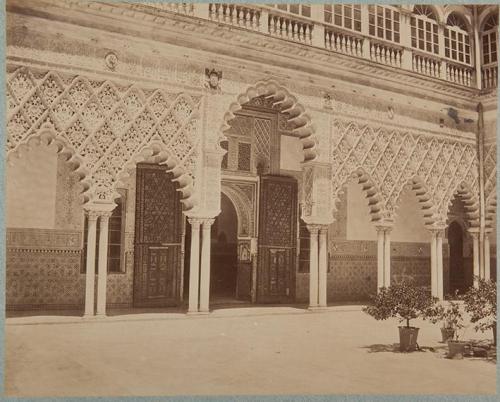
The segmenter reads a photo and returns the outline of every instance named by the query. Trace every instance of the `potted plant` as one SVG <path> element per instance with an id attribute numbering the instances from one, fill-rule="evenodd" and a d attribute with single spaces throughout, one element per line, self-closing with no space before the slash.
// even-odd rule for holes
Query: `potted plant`
<path id="1" fill-rule="evenodd" d="M 371 297 L 371 304 L 363 308 L 363 311 L 378 320 L 384 320 L 393 317 L 399 319 L 400 322 L 405 322 L 406 326 L 399 326 L 400 351 L 408 352 L 416 350 L 418 347 L 417 340 L 419 328 L 410 326 L 410 320 L 415 319 L 421 316 L 425 318 L 426 312 L 434 305 L 435 301 L 431 296 L 428 290 L 424 288 L 415 286 L 405 281 L 386 287 L 380 288 L 379 293 Z"/>
<path id="2" fill-rule="evenodd" d="M 435 303 L 425 314 L 425 318 L 434 324 L 441 322 L 442 326 L 441 327 L 442 342 L 444 343 L 454 339 L 457 334 L 458 337 L 458 330 L 463 328 L 463 318 L 460 304 L 456 301 L 450 300 L 446 305 L 441 303 Z"/>
<path id="3" fill-rule="evenodd" d="M 490 280 L 478 279 L 478 287 L 470 288 L 466 294 L 462 297 L 465 303 L 465 309 L 470 315 L 470 321 L 475 324 L 475 330 L 483 332 L 490 329 L 493 331 L 493 344 L 496 345 L 497 330 L 496 323 L 496 304 L 497 300 L 496 291 L 496 283 Z"/>

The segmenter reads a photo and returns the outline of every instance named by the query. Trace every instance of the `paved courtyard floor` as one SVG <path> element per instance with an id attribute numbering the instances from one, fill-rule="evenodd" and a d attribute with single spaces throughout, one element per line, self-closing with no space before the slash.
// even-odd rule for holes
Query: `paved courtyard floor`
<path id="1" fill-rule="evenodd" d="M 188 316 L 170 313 L 117 316 L 87 322 L 75 317 L 22 317 L 8 319 L 6 327 L 6 393 L 10 396 L 110 396 L 204 395 L 335 394 L 492 394 L 496 392 L 496 363 L 485 358 L 467 358 L 463 360 L 445 359 L 446 346 L 440 342 L 439 327 L 425 322 L 415 321 L 420 328 L 419 343 L 423 351 L 401 354 L 395 348 L 398 338 L 397 320 L 379 322 L 361 312 L 359 306 L 332 307 L 324 312 L 312 312 L 292 307 L 235 308 L 216 310 L 208 316 Z M 464 338 L 488 338 L 490 334 L 477 334 L 469 327 Z"/>

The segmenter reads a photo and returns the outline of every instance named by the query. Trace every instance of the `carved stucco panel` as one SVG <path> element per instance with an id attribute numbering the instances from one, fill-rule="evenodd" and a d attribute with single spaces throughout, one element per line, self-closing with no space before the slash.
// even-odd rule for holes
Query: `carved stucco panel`
<path id="1" fill-rule="evenodd" d="M 199 108 L 200 97 L 192 97 L 184 93 L 170 93 L 154 88 L 142 88 L 134 84 L 122 85 L 110 81 L 90 79 L 84 76 L 73 76 L 53 71 L 42 71 L 19 66 L 9 75 L 7 90 L 11 99 L 7 113 L 7 151 L 14 151 L 39 133 L 43 123 L 49 120 L 54 132 L 52 136 L 67 148 L 72 155 L 77 157 L 89 182 L 88 199 L 111 200 L 116 197 L 115 188 L 119 176 L 128 162 L 137 158 L 138 153 L 154 144 L 160 153 L 165 153 L 164 159 L 177 169 L 177 176 L 186 175 L 190 177 L 183 180 L 184 187 L 190 188 L 194 177 L 201 143 Z M 189 198 L 189 190 L 183 194 Z"/>
<path id="2" fill-rule="evenodd" d="M 410 183 L 421 195 L 419 201 L 431 208 L 432 216 L 427 222 L 429 224 L 445 222 L 449 206 L 453 197 L 460 192 L 466 203 L 474 209 L 479 195 L 478 180 L 478 165 L 477 156 L 473 145 L 466 142 L 453 141 L 447 138 L 437 138 L 395 128 L 359 124 L 353 121 L 335 118 L 332 136 L 331 158 L 333 173 L 333 196 L 337 202 L 342 188 L 353 175 L 359 179 L 370 200 L 372 219 L 393 221 L 403 188 Z M 471 219 L 475 213 L 470 212 Z"/>

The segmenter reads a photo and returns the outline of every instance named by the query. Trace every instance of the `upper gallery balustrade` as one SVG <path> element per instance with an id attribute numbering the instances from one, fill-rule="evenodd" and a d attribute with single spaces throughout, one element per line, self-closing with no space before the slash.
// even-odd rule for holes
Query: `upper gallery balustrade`
<path id="1" fill-rule="evenodd" d="M 408 6 L 341 4 L 316 5 L 312 4 L 267 4 L 189 3 L 148 3 L 147 6 L 167 11 L 189 15 L 222 23 L 300 43 L 321 48 L 374 62 L 408 70 L 468 87 L 483 89 L 495 88 L 497 84 L 498 64 L 497 57 L 498 35 L 498 7 L 476 6 L 440 6 L 422 5 Z"/>

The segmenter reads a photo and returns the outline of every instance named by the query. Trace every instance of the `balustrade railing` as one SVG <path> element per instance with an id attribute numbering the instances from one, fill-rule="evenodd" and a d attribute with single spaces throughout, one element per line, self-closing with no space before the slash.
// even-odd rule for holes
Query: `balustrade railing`
<path id="1" fill-rule="evenodd" d="M 420 74 L 449 81 L 456 84 L 472 87 L 476 84 L 475 70 L 473 67 L 446 59 L 441 55 L 435 55 L 412 48 L 403 42 L 399 44 L 386 40 L 368 35 L 368 31 L 355 32 L 348 29 L 339 27 L 332 23 L 323 21 L 323 5 L 312 5 L 307 15 L 303 16 L 289 11 L 277 9 L 269 5 L 214 3 L 142 3 L 151 8 L 187 15 L 193 15 L 199 18 L 207 18 L 213 21 L 267 34 L 292 41 L 324 48 L 328 50 L 399 68 L 408 69 Z M 497 87 L 498 64 L 494 63 L 482 67 L 481 82 L 484 89 Z M 366 8 L 362 8 L 360 13 L 367 12 Z"/>
<path id="2" fill-rule="evenodd" d="M 346 54 L 353 56 L 362 57 L 363 47 L 363 37 L 341 31 L 338 31 L 334 29 L 329 27 L 325 27 L 325 46 L 327 49 Z"/>
<path id="3" fill-rule="evenodd" d="M 214 21 L 221 22 L 233 25 L 252 30 L 259 30 L 261 13 L 260 9 L 251 7 L 245 5 L 216 3 L 211 3 L 209 6 L 209 18 Z"/>
<path id="4" fill-rule="evenodd" d="M 482 87 L 483 89 L 487 89 L 496 88 L 498 83 L 498 63 L 496 63 L 492 64 L 486 65 L 482 67 Z"/>
<path id="5" fill-rule="evenodd" d="M 474 71 L 472 67 L 465 66 L 453 63 L 448 61 L 446 65 L 446 79 L 451 82 L 452 82 L 466 86 L 472 86 L 473 80 L 473 75 Z"/>
<path id="6" fill-rule="evenodd" d="M 412 67 L 415 72 L 436 78 L 440 78 L 441 74 L 441 59 L 418 53 L 413 53 L 412 58 Z"/>
<path id="7" fill-rule="evenodd" d="M 396 67 L 401 67 L 402 62 L 403 48 L 394 46 L 388 44 L 370 41 L 370 59 L 376 62 Z"/>
<path id="8" fill-rule="evenodd" d="M 286 39 L 307 44 L 312 44 L 312 33 L 314 25 L 313 23 L 291 15 L 285 15 L 281 13 L 276 13 L 270 10 L 268 17 L 268 28 L 269 34 Z"/>

